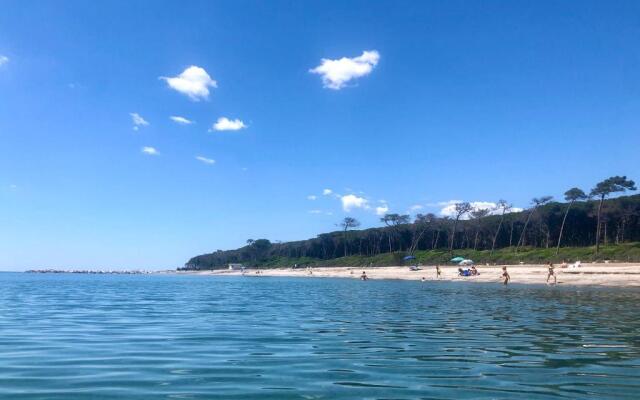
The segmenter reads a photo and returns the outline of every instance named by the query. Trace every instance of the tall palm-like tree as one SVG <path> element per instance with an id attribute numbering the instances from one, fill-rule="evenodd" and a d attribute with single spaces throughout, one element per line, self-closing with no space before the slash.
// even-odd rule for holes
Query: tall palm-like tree
<path id="1" fill-rule="evenodd" d="M 497 239 L 501 229 L 504 219 L 505 214 L 514 207 L 505 200 L 502 199 L 497 202 L 496 209 L 501 211 L 501 215 L 498 227 L 494 235 L 492 242 L 491 255 L 494 252 Z"/>
<path id="2" fill-rule="evenodd" d="M 473 210 L 473 206 L 468 202 L 461 202 L 455 204 L 455 217 L 450 238 L 449 252 L 451 257 L 453 250 L 455 240 L 455 236 L 457 225 L 460 219 L 466 214 Z"/>
<path id="3" fill-rule="evenodd" d="M 341 223 L 338 225 L 343 228 L 344 238 L 344 254 L 345 258 L 348 254 L 347 253 L 347 231 L 352 228 L 354 228 L 360 226 L 360 222 L 356 219 L 351 217 L 345 217 Z"/>
<path id="4" fill-rule="evenodd" d="M 413 228 L 412 242 L 408 252 L 413 255 L 422 237 L 431 224 L 436 220 L 436 216 L 431 213 L 425 214 L 417 214 L 414 221 Z"/>
<path id="5" fill-rule="evenodd" d="M 480 227 L 482 223 L 482 219 L 489 215 L 494 209 L 488 208 L 481 208 L 483 209 L 477 209 L 473 210 L 470 214 L 472 218 L 475 223 L 475 230 L 473 250 L 477 249 L 478 238 L 479 238 Z"/>
<path id="6" fill-rule="evenodd" d="M 392 236 L 398 236 L 399 232 L 398 231 L 400 225 L 407 225 L 410 221 L 410 215 L 401 215 L 393 213 L 394 214 L 386 214 L 379 220 L 386 225 L 391 228 L 391 234 L 388 236 L 389 240 L 389 252 L 392 253 Z M 401 243 L 398 244 L 400 250 Z"/>
<path id="7" fill-rule="evenodd" d="M 536 198 L 532 199 L 533 208 L 529 212 L 522 231 L 518 242 L 515 251 L 517 253 L 521 245 L 524 244 L 524 239 L 527 227 L 533 214 L 534 214 L 539 207 L 547 203 L 552 200 L 553 196 L 542 196 L 544 197 Z"/>
<path id="8" fill-rule="evenodd" d="M 560 230 L 555 254 L 558 255 L 566 220 L 568 215 L 569 211 L 574 203 L 579 200 L 583 200 L 587 198 L 586 194 L 580 189 L 576 187 L 570 189 L 565 192 L 564 197 L 568 204 L 564 214 Z"/>
<path id="9" fill-rule="evenodd" d="M 599 198 L 599 203 L 597 211 L 596 243 L 595 256 L 597 256 L 599 252 L 601 231 L 601 227 L 602 209 L 605 198 L 609 196 L 613 193 L 624 192 L 627 190 L 636 190 L 635 182 L 632 180 L 627 180 L 626 176 L 613 176 L 598 183 L 590 192 L 591 197 Z"/>

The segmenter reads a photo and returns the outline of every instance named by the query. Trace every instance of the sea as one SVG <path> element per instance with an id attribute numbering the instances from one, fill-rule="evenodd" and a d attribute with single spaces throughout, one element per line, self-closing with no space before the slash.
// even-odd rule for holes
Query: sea
<path id="1" fill-rule="evenodd" d="M 299 399 L 636 399 L 640 398 L 640 290 L 633 289 L 491 284 L 484 283 L 263 277 L 259 276 L 231 277 L 165 274 L 147 275 L 108 275 L 0 273 L 0 399 L 272 399 L 276 400 Z"/>

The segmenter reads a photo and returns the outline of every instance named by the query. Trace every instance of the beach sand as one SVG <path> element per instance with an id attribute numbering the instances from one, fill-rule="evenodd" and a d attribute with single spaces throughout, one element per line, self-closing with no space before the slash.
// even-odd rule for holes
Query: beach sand
<path id="1" fill-rule="evenodd" d="M 264 276 L 297 277 L 326 277 L 359 279 L 364 270 L 371 280 L 386 279 L 411 280 L 420 280 L 424 277 L 428 281 L 436 281 L 436 271 L 435 266 L 422 266 L 420 271 L 412 271 L 406 266 L 395 266 L 391 267 L 352 268 L 342 267 L 325 267 L 312 269 L 310 273 L 306 268 L 290 269 L 261 269 L 257 275 L 257 269 L 246 269 L 245 276 L 256 277 Z M 580 285 L 626 287 L 640 287 L 640 263 L 621 263 L 597 264 L 585 264 L 577 268 L 561 268 L 557 264 L 555 269 L 558 285 Z M 481 275 L 469 277 L 458 277 L 458 266 L 441 266 L 442 274 L 441 281 L 488 282 L 501 283 L 502 265 L 494 266 L 481 266 L 476 266 Z M 545 284 L 547 276 L 547 267 L 543 265 L 511 265 L 507 267 L 513 284 Z M 188 271 L 178 272 L 185 274 L 231 276 L 239 276 L 243 274 L 239 271 L 225 270 L 207 271 Z M 552 277 L 549 282 L 554 282 Z"/>

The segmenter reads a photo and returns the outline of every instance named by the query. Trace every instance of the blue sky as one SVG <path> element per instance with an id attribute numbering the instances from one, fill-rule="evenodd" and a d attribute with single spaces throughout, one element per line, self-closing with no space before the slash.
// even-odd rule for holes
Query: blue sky
<path id="1" fill-rule="evenodd" d="M 639 180 L 640 117 L 640 2 L 401 2 L 284 2 L 20 1 L 4 1 L 0 15 L 0 269 L 52 266 L 139 268 L 173 268 L 196 254 L 241 246 L 247 239 L 296 240 L 331 230 L 346 215 L 356 216 L 366 226 L 380 226 L 376 212 L 439 212 L 450 199 L 492 203 L 501 198 L 525 208 L 533 196 L 552 195 L 558 198 L 573 185 L 588 190 L 599 180 L 618 173 Z M 192 124 L 176 123 L 170 116 L 187 118 Z"/>

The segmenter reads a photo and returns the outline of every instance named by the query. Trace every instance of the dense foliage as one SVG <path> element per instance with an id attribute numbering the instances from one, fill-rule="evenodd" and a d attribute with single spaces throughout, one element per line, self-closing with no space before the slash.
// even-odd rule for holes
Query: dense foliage
<path id="1" fill-rule="evenodd" d="M 403 254 L 423 254 L 428 250 L 445 258 L 452 251 L 478 251 L 474 254 L 485 254 L 487 259 L 496 260 L 492 248 L 504 259 L 506 253 L 521 254 L 537 249 L 545 249 L 544 254 L 554 254 L 562 230 L 561 246 L 557 251 L 562 252 L 564 247 L 587 247 L 596 245 L 596 236 L 600 230 L 600 243 L 605 246 L 640 241 L 640 195 L 619 197 L 605 200 L 601 203 L 602 198 L 585 201 L 581 193 L 567 193 L 568 203 L 550 202 L 548 198 L 535 199 L 531 208 L 520 212 L 509 212 L 509 208 L 494 210 L 492 214 L 468 212 L 463 218 L 437 217 L 433 214 L 419 215 L 411 222 L 407 216 L 391 214 L 382 219 L 384 227 L 359 230 L 348 230 L 358 221 L 351 221 L 340 231 L 321 234 L 312 239 L 282 243 L 272 243 L 267 239 L 249 240 L 245 246 L 235 250 L 222 250 L 194 257 L 185 264 L 185 269 L 211 269 L 224 268 L 229 263 L 242 263 L 248 266 L 276 266 L 297 260 L 303 264 L 331 264 L 328 260 L 353 257 L 375 260 L 389 258 L 389 262 L 400 260 Z M 463 205 L 459 207 L 460 211 L 468 207 Z M 600 257 L 607 258 L 605 251 Z M 600 222 L 599 230 L 597 224 L 598 218 Z"/>

